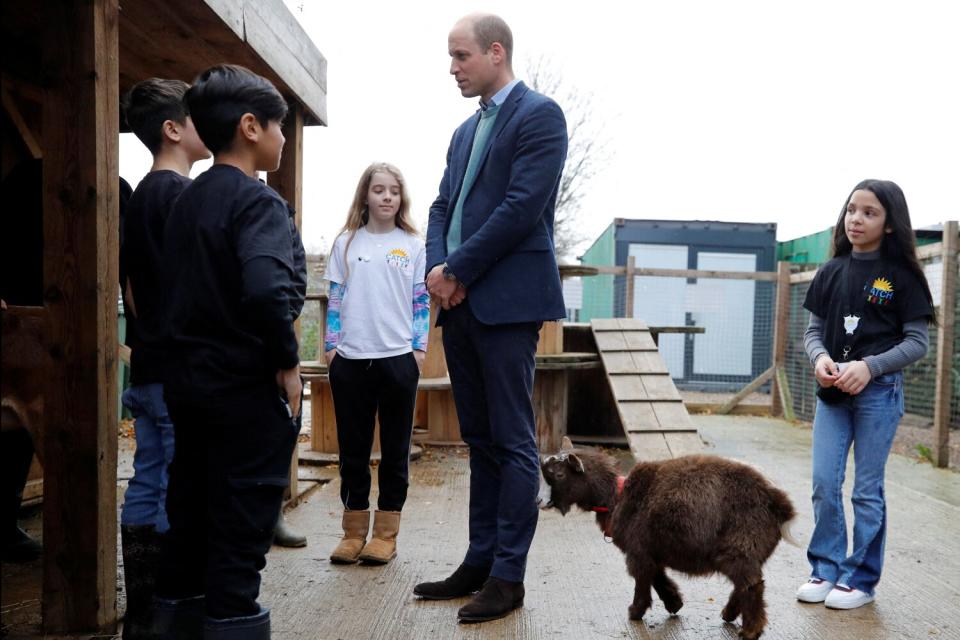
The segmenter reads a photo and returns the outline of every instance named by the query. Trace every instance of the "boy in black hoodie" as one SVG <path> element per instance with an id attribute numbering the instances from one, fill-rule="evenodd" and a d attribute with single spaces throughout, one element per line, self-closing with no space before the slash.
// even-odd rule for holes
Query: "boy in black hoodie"
<path id="1" fill-rule="evenodd" d="M 304 251 L 286 201 L 256 178 L 259 171 L 277 170 L 285 140 L 280 129 L 288 107 L 271 82 L 239 66 L 221 65 L 202 72 L 184 98 L 202 140 L 214 154 L 214 165 L 183 191 L 167 223 L 164 245 L 170 358 L 172 365 L 164 391 L 176 430 L 176 452 L 171 466 L 167 508 L 171 526 L 165 544 L 158 593 L 158 633 L 175 637 L 222 637 L 269 638 L 269 612 L 257 603 L 260 576 L 271 541 L 300 424 L 302 387 L 294 322 L 302 307 L 306 280 Z"/>

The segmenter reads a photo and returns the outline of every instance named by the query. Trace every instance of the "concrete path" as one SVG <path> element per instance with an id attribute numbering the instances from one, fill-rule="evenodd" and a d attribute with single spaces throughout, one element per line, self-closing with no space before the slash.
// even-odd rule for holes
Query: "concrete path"
<path id="1" fill-rule="evenodd" d="M 443 578 L 458 565 L 466 548 L 468 468 L 464 449 L 428 449 L 423 458 L 413 464 L 411 488 L 401 527 L 398 558 L 387 567 L 332 566 L 326 558 L 339 537 L 339 484 L 336 480 L 320 488 L 286 517 L 294 526 L 308 533 L 309 545 L 303 549 L 273 549 L 264 574 L 262 601 L 273 609 L 273 638 L 282 639 L 518 639 L 654 638 L 658 639 L 737 638 L 738 626 L 723 623 L 719 613 L 731 587 L 723 577 L 691 578 L 674 573 L 687 603 L 677 616 L 670 616 L 658 600 L 642 622 L 631 622 L 626 615 L 633 588 L 618 549 L 604 542 L 589 513 L 543 513 L 528 564 L 525 608 L 500 621 L 467 626 L 456 624 L 456 609 L 466 601 L 420 602 L 412 596 L 412 586 L 422 580 Z M 782 543 L 765 567 L 769 624 L 765 639 L 837 639 L 850 640 L 960 638 L 960 474 L 934 469 L 894 455 L 888 464 L 887 493 L 890 521 L 884 578 L 879 586 L 876 604 L 843 613 L 794 601 L 795 588 L 808 576 L 804 551 Z M 755 465 L 790 494 L 800 515 L 793 532 L 803 543 L 813 529 L 809 496 L 810 430 L 776 420 L 743 417 L 693 416 L 708 451 Z"/>

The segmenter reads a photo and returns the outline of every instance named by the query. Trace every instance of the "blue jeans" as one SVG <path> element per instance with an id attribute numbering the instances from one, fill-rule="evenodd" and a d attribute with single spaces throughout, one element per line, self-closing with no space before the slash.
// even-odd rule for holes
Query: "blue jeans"
<path id="1" fill-rule="evenodd" d="M 886 511 L 883 486 L 885 465 L 899 421 L 904 413 L 902 372 L 878 376 L 859 394 L 835 404 L 828 404 L 818 399 L 814 422 L 813 445 L 813 505 L 815 526 L 807 552 L 812 577 L 847 585 L 871 595 L 880 578 L 882 568 L 886 525 Z M 852 553 L 848 554 L 847 532 L 842 499 L 842 490 L 848 453 L 852 443 L 854 447 L 855 476 L 852 499 L 854 518 Z"/>
<path id="2" fill-rule="evenodd" d="M 158 383 L 130 387 L 123 393 L 122 402 L 131 412 L 135 419 L 136 447 L 134 461 L 134 474 L 128 485 L 121 515 L 121 525 L 154 525 L 159 533 L 165 533 L 169 527 L 165 505 L 168 480 L 168 468 L 174 453 L 174 429 L 163 396 L 163 385 Z"/>

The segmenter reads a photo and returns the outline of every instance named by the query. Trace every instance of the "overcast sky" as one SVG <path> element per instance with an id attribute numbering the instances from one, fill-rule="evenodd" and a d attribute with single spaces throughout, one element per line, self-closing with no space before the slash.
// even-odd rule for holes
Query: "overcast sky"
<path id="1" fill-rule="evenodd" d="M 960 5 L 954 2 L 806 1 L 569 2 L 565 1 L 416 2 L 284 0 L 328 61 L 328 127 L 308 127 L 304 147 L 304 240 L 310 252 L 326 250 L 343 222 L 359 175 L 369 162 L 380 159 L 397 165 L 406 176 L 417 221 L 423 228 L 443 170 L 447 147 L 454 128 L 477 108 L 476 100 L 462 98 L 448 70 L 447 33 L 457 18 L 476 9 L 498 13 L 511 25 L 515 39 L 514 71 L 522 80 L 528 60 L 545 55 L 569 85 L 594 95 L 595 120 L 603 123 L 612 158 L 591 185 L 581 213 L 582 232 L 592 240 L 616 217 L 776 222 L 780 241 L 831 227 L 851 187 L 863 177 L 889 178 L 903 186 L 916 228 L 960 217 Z M 134 185 L 149 167 L 149 157 L 132 136 L 122 136 L 120 173 Z"/>

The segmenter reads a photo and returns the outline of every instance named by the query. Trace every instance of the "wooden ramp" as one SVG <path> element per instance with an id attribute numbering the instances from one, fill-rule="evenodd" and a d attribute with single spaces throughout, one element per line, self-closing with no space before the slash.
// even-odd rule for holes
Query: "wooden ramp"
<path id="1" fill-rule="evenodd" d="M 648 327 L 639 319 L 593 319 L 591 326 L 624 431 L 636 461 L 670 458 L 701 452 L 702 442 L 675 386 Z"/>

